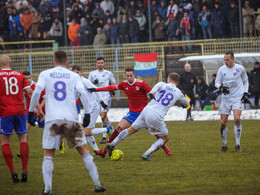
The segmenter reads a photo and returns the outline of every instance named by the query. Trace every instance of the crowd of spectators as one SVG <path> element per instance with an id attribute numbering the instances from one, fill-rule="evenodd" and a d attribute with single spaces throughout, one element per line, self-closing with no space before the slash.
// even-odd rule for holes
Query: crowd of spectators
<path id="1" fill-rule="evenodd" d="M 149 35 L 148 20 L 149 16 L 148 7 L 148 0 L 66 0 L 66 9 L 63 8 L 63 0 L 0 0 L 0 36 L 6 41 L 43 40 L 54 39 L 59 45 L 63 45 L 66 36 L 71 46 L 88 45 L 94 45 L 144 42 L 148 41 Z M 152 33 L 153 41 L 168 41 L 204 39 L 235 37 L 239 37 L 239 10 L 237 5 L 237 1 L 227 0 L 151 0 L 151 15 Z M 254 24 L 253 11 L 256 11 L 258 6 L 258 0 L 253 0 L 249 1 L 243 1 L 243 7 L 242 11 L 244 36 L 253 36 L 254 25 L 256 29 L 260 32 L 260 15 L 257 16 Z M 64 36 L 64 25 L 67 29 L 67 34 Z M 65 21 L 63 10 L 66 10 L 66 16 Z M 193 48 L 187 47 L 188 51 Z M 63 24 L 66 20 L 66 25 Z"/>

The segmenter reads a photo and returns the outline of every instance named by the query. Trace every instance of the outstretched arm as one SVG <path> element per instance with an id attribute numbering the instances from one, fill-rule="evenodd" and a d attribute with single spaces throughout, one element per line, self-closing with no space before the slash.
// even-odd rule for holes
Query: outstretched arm
<path id="1" fill-rule="evenodd" d="M 91 92 L 102 91 L 113 91 L 118 90 L 117 85 L 109 85 L 109 86 L 98 88 L 90 88 L 87 90 Z"/>

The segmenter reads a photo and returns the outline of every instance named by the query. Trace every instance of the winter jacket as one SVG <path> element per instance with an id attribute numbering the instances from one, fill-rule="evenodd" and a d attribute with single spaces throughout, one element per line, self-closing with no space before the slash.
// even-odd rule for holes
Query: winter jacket
<path id="1" fill-rule="evenodd" d="M 155 37 L 156 39 L 160 39 L 165 38 L 165 23 L 162 19 L 160 22 L 159 20 L 159 24 L 157 21 L 154 21 L 152 25 L 152 29 L 154 30 Z"/>
<path id="2" fill-rule="evenodd" d="M 112 38 L 118 38 L 119 36 L 119 24 L 118 23 L 114 24 L 114 23 L 110 25 L 109 30 L 109 36 Z"/>
<path id="3" fill-rule="evenodd" d="M 238 8 L 230 8 L 228 14 L 228 19 L 229 23 L 238 23 L 239 21 L 239 12 Z"/>
<path id="4" fill-rule="evenodd" d="M 96 37 L 95 35 L 93 44 L 94 46 L 99 45 L 105 45 L 106 41 L 106 36 L 102 33 L 100 34 L 96 34 Z"/>
<path id="5" fill-rule="evenodd" d="M 81 36 L 79 38 L 80 41 L 80 45 L 92 45 L 93 41 L 93 34 L 90 32 L 89 34 L 85 34 L 85 33 Z"/>
<path id="6" fill-rule="evenodd" d="M 63 33 L 63 27 L 61 22 L 59 21 L 57 25 L 54 21 L 53 23 L 50 31 L 51 32 L 51 36 L 57 37 L 61 37 Z"/>
<path id="7" fill-rule="evenodd" d="M 260 93 L 260 68 L 254 68 L 250 73 L 249 78 L 249 82 L 252 89 L 253 93 Z"/>
<path id="8" fill-rule="evenodd" d="M 122 20 L 121 23 L 119 25 L 119 34 L 120 36 L 124 36 L 128 34 L 129 30 L 129 25 L 128 21 L 123 22 Z"/>
<path id="9" fill-rule="evenodd" d="M 225 18 L 224 13 L 221 8 L 217 8 L 219 9 L 214 9 L 212 13 L 212 18 L 211 16 L 212 20 L 211 19 L 212 23 L 212 24 L 215 28 L 223 25 L 224 23 Z"/>
<path id="10" fill-rule="evenodd" d="M 133 21 L 132 22 L 128 22 L 129 26 L 129 32 L 128 33 L 130 37 L 132 37 L 138 35 L 139 31 L 139 22 L 138 24 L 137 20 L 133 19 Z"/>
<path id="11" fill-rule="evenodd" d="M 78 24 L 74 24 L 76 25 L 70 25 L 68 29 L 68 36 L 70 40 L 74 40 L 78 38 L 78 31 L 80 27 L 80 25 Z"/>
<path id="12" fill-rule="evenodd" d="M 180 23 L 180 31 L 182 35 L 191 35 L 191 23 L 190 19 L 187 19 L 183 18 Z"/>
<path id="13" fill-rule="evenodd" d="M 167 27 L 167 33 L 168 37 L 179 37 L 175 34 L 178 33 L 179 33 L 179 28 L 180 26 L 178 21 L 176 20 L 170 20 L 172 21 L 168 21 L 165 23 Z"/>
<path id="14" fill-rule="evenodd" d="M 208 86 L 202 79 L 202 82 L 201 83 L 197 85 L 196 90 L 196 94 L 198 94 L 201 98 L 203 101 L 207 96 L 207 92 L 206 94 L 208 87 Z"/>
<path id="15" fill-rule="evenodd" d="M 242 8 L 243 23 L 244 24 L 249 24 L 253 23 L 253 13 L 254 9 L 250 8 Z M 249 16 L 244 16 L 244 15 L 248 15 Z"/>
<path id="16" fill-rule="evenodd" d="M 26 12 L 22 15 L 21 20 L 21 24 L 24 30 L 30 30 L 31 26 L 31 21 L 33 17 L 33 13 L 27 12 Z"/>
<path id="17" fill-rule="evenodd" d="M 178 87 L 186 93 L 193 93 L 193 87 L 197 85 L 197 81 L 195 75 L 193 73 L 189 72 L 184 72 L 184 73 L 180 75 L 179 87 L 178 85 Z"/>
<path id="18" fill-rule="evenodd" d="M 139 25 L 139 27 L 141 31 L 144 30 L 145 30 L 146 20 L 146 19 L 145 15 L 141 13 L 142 14 L 138 15 L 137 14 L 133 17 L 138 21 Z"/>
<path id="19" fill-rule="evenodd" d="M 199 19 L 198 17 L 199 23 L 202 27 L 203 28 L 207 28 L 211 22 L 211 13 L 208 11 L 204 12 L 202 11 L 199 15 Z"/>
<path id="20" fill-rule="evenodd" d="M 32 24 L 31 27 L 31 33 L 33 38 L 37 38 L 38 36 L 38 28 L 40 24 L 41 18 L 40 14 L 39 16 L 35 17 L 32 18 L 31 23 Z"/>

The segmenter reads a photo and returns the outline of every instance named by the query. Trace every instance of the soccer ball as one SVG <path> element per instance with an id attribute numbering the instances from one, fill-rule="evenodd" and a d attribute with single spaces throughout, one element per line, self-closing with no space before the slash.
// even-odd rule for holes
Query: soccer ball
<path id="1" fill-rule="evenodd" d="M 114 161 L 116 161 L 123 160 L 124 156 L 123 152 L 120 150 L 117 149 L 113 151 L 111 156 L 111 160 Z"/>

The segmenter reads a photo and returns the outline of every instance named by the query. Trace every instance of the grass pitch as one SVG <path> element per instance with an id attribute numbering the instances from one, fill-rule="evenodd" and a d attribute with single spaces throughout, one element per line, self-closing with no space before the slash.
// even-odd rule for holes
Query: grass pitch
<path id="1" fill-rule="evenodd" d="M 143 129 L 139 132 L 127 138 L 116 147 L 124 152 L 124 160 L 116 162 L 107 157 L 103 159 L 97 156 L 94 157 L 97 164 L 101 182 L 106 186 L 107 190 L 104 194 L 260 194 L 260 121 L 252 120 L 242 121 L 243 129 L 241 141 L 242 153 L 236 153 L 234 148 L 235 144 L 235 139 L 233 131 L 233 120 L 228 123 L 229 132 L 228 139 L 229 150 L 225 153 L 218 153 L 222 143 L 219 128 L 219 121 L 167 122 L 170 140 L 167 144 L 173 152 L 173 156 L 166 156 L 162 149 L 152 154 L 153 161 L 147 162 L 141 160 L 141 156 L 150 146 L 155 141 L 155 137 L 151 136 L 147 130 Z M 81 158 L 77 153 L 75 149 L 69 150 L 66 144 L 66 150 L 62 156 L 58 150 L 54 159 L 53 193 L 58 195 L 71 194 L 79 195 L 88 194 L 94 194 L 94 188 L 92 182 L 88 173 L 85 169 Z M 31 128 L 29 135 L 29 141 L 30 155 L 28 167 L 29 174 L 27 183 L 12 184 L 9 170 L 2 156 L 0 156 L 0 194 L 40 194 L 44 187 L 42 175 L 42 168 L 43 150 L 41 149 L 42 129 L 36 128 Z M 11 139 L 11 147 L 13 154 L 14 165 L 20 176 L 21 163 L 20 159 L 16 157 L 19 147 L 17 138 L 14 134 Z M 96 136 L 97 143 L 101 140 L 101 136 Z M 99 145 L 101 150 L 105 145 Z"/>

